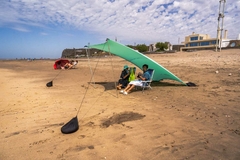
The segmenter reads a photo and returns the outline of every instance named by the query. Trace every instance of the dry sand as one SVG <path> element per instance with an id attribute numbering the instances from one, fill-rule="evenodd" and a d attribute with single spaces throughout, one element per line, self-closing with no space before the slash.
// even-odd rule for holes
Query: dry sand
<path id="1" fill-rule="evenodd" d="M 126 95 L 119 94 L 114 88 L 114 83 L 118 78 L 124 64 L 133 65 L 126 61 L 117 57 L 112 57 L 112 70 L 110 57 L 91 60 L 92 72 L 97 64 L 93 80 L 97 83 L 89 87 L 78 116 L 80 127 L 78 131 L 72 134 L 62 134 L 60 130 L 63 125 L 75 116 L 83 98 L 85 90 L 91 77 L 88 61 L 84 59 L 79 59 L 79 63 L 76 69 L 62 71 L 53 82 L 53 87 L 47 88 L 45 84 L 56 76 L 59 70 L 53 70 L 53 61 L 49 60 L 23 61 L 1 61 L 0 66 L 1 77 L 0 82 L 0 117 L 0 160 L 53 159 L 85 159 L 136 160 L 149 159 L 153 160 L 166 159 L 176 160 L 185 159 L 227 159 L 236 160 L 240 158 L 240 49 L 224 50 L 220 53 L 209 51 L 187 52 L 170 54 L 148 55 L 183 80 L 196 83 L 198 87 L 187 87 L 171 81 L 158 82 L 152 84 L 153 89 L 142 92 L 138 90 Z"/>

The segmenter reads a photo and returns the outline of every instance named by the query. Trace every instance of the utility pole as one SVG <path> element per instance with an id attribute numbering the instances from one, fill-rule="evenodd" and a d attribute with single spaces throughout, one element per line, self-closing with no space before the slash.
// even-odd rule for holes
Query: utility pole
<path id="1" fill-rule="evenodd" d="M 226 0 L 220 0 L 219 3 L 219 7 L 218 22 L 217 30 L 216 45 L 216 51 L 218 51 L 218 47 L 219 47 L 219 51 L 221 52 L 222 44 L 222 33 L 223 29 L 224 17 L 224 12 L 225 8 Z M 221 22 L 221 26 L 220 28 L 220 24 Z"/>

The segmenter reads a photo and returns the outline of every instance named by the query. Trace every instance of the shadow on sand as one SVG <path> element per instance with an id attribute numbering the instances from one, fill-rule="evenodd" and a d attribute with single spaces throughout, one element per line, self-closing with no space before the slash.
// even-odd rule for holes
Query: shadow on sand
<path id="1" fill-rule="evenodd" d="M 159 82 L 155 81 L 151 83 L 151 86 L 154 87 L 173 87 L 171 86 L 178 87 L 185 87 L 186 85 L 178 83 L 170 82 L 161 82 L 161 81 Z M 102 85 L 105 89 L 105 91 L 111 90 L 115 90 L 116 88 L 115 83 L 116 83 L 117 86 L 117 82 L 96 82 L 94 83 L 97 84 Z"/>

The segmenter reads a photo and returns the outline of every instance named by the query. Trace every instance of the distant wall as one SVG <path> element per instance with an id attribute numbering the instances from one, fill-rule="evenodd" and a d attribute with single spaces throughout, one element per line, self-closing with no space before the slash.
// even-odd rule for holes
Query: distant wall
<path id="1" fill-rule="evenodd" d="M 172 48 L 172 50 L 179 51 L 180 51 L 181 47 L 184 47 L 186 45 L 173 45 Z"/>
<path id="2" fill-rule="evenodd" d="M 72 49 L 64 49 L 62 52 L 62 56 L 60 57 L 65 58 L 78 58 L 85 57 L 87 56 L 86 49 L 84 48 L 80 48 L 76 49 L 74 48 Z M 103 53 L 99 50 L 95 49 L 87 49 L 88 55 L 91 56 L 98 54 L 99 52 Z"/>

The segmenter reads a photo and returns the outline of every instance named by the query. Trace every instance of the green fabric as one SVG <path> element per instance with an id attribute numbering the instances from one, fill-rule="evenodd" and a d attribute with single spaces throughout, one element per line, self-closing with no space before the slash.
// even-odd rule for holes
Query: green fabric
<path id="1" fill-rule="evenodd" d="M 129 82 L 135 80 L 135 75 L 134 68 L 131 67 L 130 69 Z"/>
<path id="2" fill-rule="evenodd" d="M 90 45 L 89 48 L 93 48 L 109 52 L 122 58 L 132 63 L 141 69 L 143 64 L 148 64 L 149 68 L 148 66 L 149 69 L 154 69 L 155 70 L 153 78 L 153 81 L 159 81 L 164 79 L 168 79 L 177 81 L 186 85 L 183 81 L 169 71 L 159 64 L 145 55 L 128 47 L 124 45 L 109 39 L 107 39 L 107 40 L 105 43 L 93 45 Z"/>

